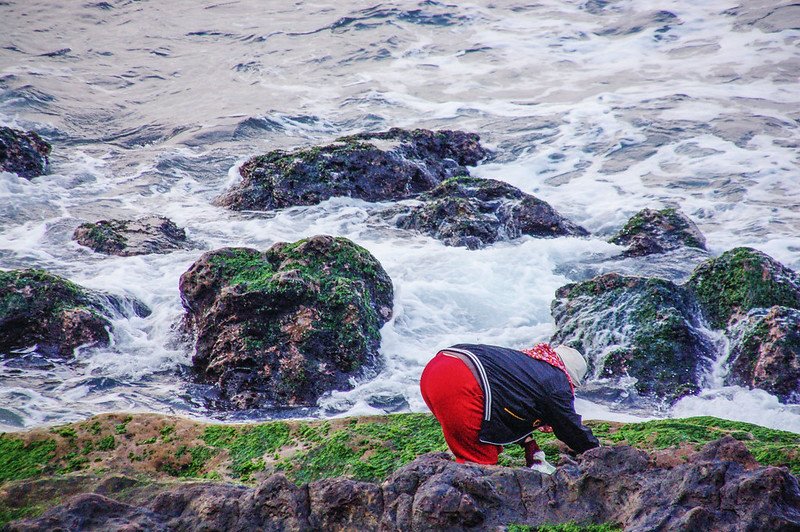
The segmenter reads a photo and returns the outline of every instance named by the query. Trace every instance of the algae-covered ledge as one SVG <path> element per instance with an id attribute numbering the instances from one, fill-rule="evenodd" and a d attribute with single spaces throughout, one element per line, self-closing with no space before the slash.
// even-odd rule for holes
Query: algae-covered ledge
<path id="1" fill-rule="evenodd" d="M 292 481 L 300 483 L 333 477 L 345 477 L 357 480 L 380 481 L 397 469 L 425 453 L 448 451 L 438 424 L 430 414 L 408 414 L 301 421 L 297 420 L 239 424 L 212 424 L 158 414 L 103 414 L 84 421 L 21 433 L 0 434 L 0 482 L 81 472 L 101 475 L 113 472 L 162 479 L 207 479 L 249 483 L 281 471 Z M 623 424 L 614 422 L 586 421 L 604 445 L 626 444 L 649 451 L 681 447 L 689 452 L 726 435 L 742 441 L 762 465 L 786 466 L 796 475 L 800 474 L 800 435 L 750 424 L 707 417 L 697 417 Z M 551 434 L 541 433 L 537 437 L 550 460 L 556 462 L 564 448 Z M 525 462 L 518 446 L 508 446 L 501 456 L 500 466 L 520 466 Z"/>
<path id="2" fill-rule="evenodd" d="M 401 468 L 425 455 L 435 462 L 447 448 L 437 421 L 430 415 L 418 413 L 319 420 L 299 420 L 236 424 L 205 423 L 180 417 L 148 413 L 136 414 L 115 413 L 95 416 L 84 421 L 19 433 L 0 434 L 0 525 L 22 518 L 36 518 L 48 509 L 65 504 L 74 497 L 112 497 L 121 504 L 135 505 L 181 486 L 219 485 L 226 490 L 272 484 L 281 472 L 285 490 L 302 490 L 313 484 L 317 489 L 349 482 L 367 489 L 395 476 Z M 604 445 L 624 453 L 624 444 L 646 451 L 655 467 L 672 467 L 686 461 L 703 446 L 724 437 L 743 443 L 761 465 L 785 466 L 795 475 L 800 474 L 800 435 L 711 417 L 699 417 L 623 424 L 614 422 L 586 421 Z M 511 445 L 502 454 L 498 474 L 509 465 L 508 474 L 515 475 L 524 470 L 521 448 Z M 560 453 L 566 449 L 549 433 L 537 436 L 550 461 L 567 465 Z"/>

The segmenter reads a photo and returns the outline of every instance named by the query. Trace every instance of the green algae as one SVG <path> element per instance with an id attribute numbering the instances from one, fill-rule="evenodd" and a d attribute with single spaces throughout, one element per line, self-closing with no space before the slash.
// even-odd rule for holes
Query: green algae
<path id="1" fill-rule="evenodd" d="M 703 263 L 694 270 L 687 284 L 694 292 L 712 326 L 723 329 L 734 315 L 743 314 L 754 308 L 778 306 L 800 309 L 800 275 L 790 270 L 763 253 L 751 248 L 741 247 L 723 253 L 720 257 Z"/>
<path id="2" fill-rule="evenodd" d="M 107 435 L 100 439 L 97 443 L 97 449 L 101 451 L 110 451 L 116 449 L 116 443 L 115 439 L 113 435 Z"/>
<path id="3" fill-rule="evenodd" d="M 206 471 L 206 467 L 209 460 L 218 454 L 218 449 L 201 445 L 195 446 L 189 446 L 183 445 L 177 448 L 175 455 L 176 461 L 172 461 L 163 463 L 160 470 L 174 477 L 185 478 L 218 478 L 218 474 L 214 475 L 212 471 Z M 188 456 L 188 460 L 183 458 Z"/>
<path id="4" fill-rule="evenodd" d="M 544 525 L 532 526 L 526 525 L 512 524 L 507 527 L 507 532 L 620 532 L 624 529 L 616 524 L 593 524 L 583 525 L 575 523 L 563 523 L 565 524 Z"/>
<path id="5" fill-rule="evenodd" d="M 300 442 L 306 444 L 308 448 L 284 459 L 278 464 L 278 468 L 284 470 L 289 478 L 299 483 L 335 476 L 343 476 L 365 481 L 381 481 L 388 477 L 392 472 L 424 453 L 447 451 L 439 423 L 432 416 L 424 414 L 403 414 L 385 417 L 354 419 L 344 426 L 331 429 L 324 435 L 306 429 L 304 437 L 297 431 Z"/>
<path id="6" fill-rule="evenodd" d="M 290 431 L 288 423 L 283 422 L 274 422 L 242 427 L 232 426 L 210 426 L 205 429 L 202 438 L 205 443 L 214 448 L 227 449 L 231 462 L 230 467 L 234 477 L 244 480 L 249 480 L 253 472 L 264 470 L 264 463 L 263 456 L 274 452 L 288 443 Z"/>
<path id="7" fill-rule="evenodd" d="M 762 465 L 786 466 L 795 475 L 800 475 L 800 434 L 767 428 L 747 423 L 724 420 L 712 417 L 695 417 L 691 418 L 658 420 L 620 425 L 616 428 L 608 423 L 586 422 L 604 445 L 626 444 L 649 451 L 686 446 L 699 450 L 703 445 L 728 435 L 742 441 L 757 461 Z"/>
<path id="8" fill-rule="evenodd" d="M 46 472 L 55 455 L 57 445 L 55 440 L 49 438 L 27 443 L 19 439 L 13 438 L 8 435 L 0 434 L 0 482 L 23 479 L 39 475 Z"/>

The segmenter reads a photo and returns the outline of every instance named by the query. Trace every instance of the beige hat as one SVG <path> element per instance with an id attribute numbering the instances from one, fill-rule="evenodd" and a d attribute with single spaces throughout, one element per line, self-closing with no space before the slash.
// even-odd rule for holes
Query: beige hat
<path id="1" fill-rule="evenodd" d="M 563 362 L 570 377 L 573 383 L 576 387 L 580 386 L 587 372 L 587 362 L 579 351 L 565 345 L 560 345 L 554 349 Z"/>

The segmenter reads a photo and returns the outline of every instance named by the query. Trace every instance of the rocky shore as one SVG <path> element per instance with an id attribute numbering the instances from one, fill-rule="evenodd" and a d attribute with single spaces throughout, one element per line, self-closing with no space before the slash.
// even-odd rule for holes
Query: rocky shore
<path id="1" fill-rule="evenodd" d="M 0 436 L 0 520 L 11 530 L 93 529 L 478 530 L 522 530 L 557 523 L 625 529 L 794 530 L 800 527 L 799 435 L 710 418 L 656 421 L 642 424 L 589 423 L 605 446 L 575 458 L 547 434 L 540 441 L 558 471 L 550 477 L 523 468 L 520 450 L 508 449 L 498 467 L 460 466 L 449 460 L 438 424 L 430 416 L 417 414 L 307 422 L 297 421 L 242 425 L 210 425 L 153 414 L 108 414 L 68 425 Z M 211 390 L 194 399 L 211 411 L 313 406 L 324 393 L 352 388 L 354 378 L 374 379 L 385 362 L 380 357 L 381 328 L 393 315 L 394 283 L 371 252 L 347 238 L 311 234 L 294 242 L 279 242 L 264 250 L 242 247 L 202 250 L 175 223 L 159 215 L 132 220 L 103 220 L 75 225 L 73 239 L 97 253 L 126 257 L 197 249 L 197 256 L 176 285 L 184 312 L 175 318 L 175 341 L 193 354 L 190 368 L 174 368 L 174 376 Z M 608 240 L 621 247 L 619 259 L 656 261 L 660 256 L 687 251 L 696 259 L 683 281 L 611 271 L 578 278 L 557 290 L 550 309 L 556 329 L 550 341 L 570 345 L 589 355 L 589 382 L 618 385 L 664 407 L 701 390 L 712 363 L 727 357 L 726 383 L 765 390 L 787 404 L 800 402 L 800 275 L 759 250 L 740 247 L 711 258 L 703 234 L 686 214 L 669 207 L 640 211 Z M 240 167 L 241 180 L 214 202 L 235 211 L 273 211 L 343 196 L 379 203 L 370 222 L 474 250 L 523 238 L 592 237 L 587 230 L 558 213 L 550 204 L 501 181 L 471 177 L 468 170 L 489 154 L 473 132 L 392 129 L 340 138 L 329 144 L 254 156 Z M 41 269 L 0 271 L 0 359 L 23 359 L 33 353 L 53 364 L 66 363 L 82 350 L 114 345 L 114 320 L 147 315 L 151 309 L 131 298 L 91 290 Z M 31 179 L 46 171 L 50 146 L 36 134 L 2 129 L 1 168 Z"/>
<path id="2" fill-rule="evenodd" d="M 793 530 L 800 526 L 800 490 L 796 476 L 800 471 L 800 435 L 712 418 L 676 419 L 627 424 L 592 421 L 588 423 L 604 445 L 575 458 L 551 434 L 538 435 L 549 460 L 559 466 L 551 477 L 525 468 L 520 447 L 508 446 L 498 466 L 458 465 L 447 452 L 437 421 L 427 414 L 229 425 L 209 424 L 155 414 L 106 414 L 77 423 L 0 436 L 0 520 L 7 530 L 93 529 L 98 530 L 442 530 L 536 530 L 539 526 L 572 523 L 576 530 Z"/>

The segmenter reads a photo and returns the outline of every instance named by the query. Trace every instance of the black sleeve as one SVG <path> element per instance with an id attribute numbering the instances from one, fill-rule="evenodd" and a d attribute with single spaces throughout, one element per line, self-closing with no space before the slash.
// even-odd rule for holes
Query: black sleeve
<path id="1" fill-rule="evenodd" d="M 574 397 L 570 390 L 565 393 L 557 393 L 550 396 L 547 422 L 551 426 L 556 437 L 565 443 L 573 450 L 580 453 L 600 445 L 599 441 L 593 434 L 590 429 L 582 424 L 581 417 L 574 409 Z"/>

